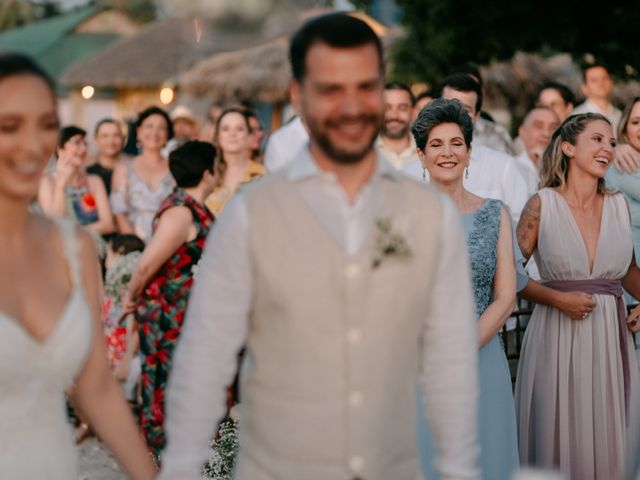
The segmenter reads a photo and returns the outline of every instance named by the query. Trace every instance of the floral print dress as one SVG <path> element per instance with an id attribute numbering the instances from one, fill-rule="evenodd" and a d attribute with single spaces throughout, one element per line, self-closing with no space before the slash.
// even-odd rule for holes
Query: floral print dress
<path id="1" fill-rule="evenodd" d="M 154 232 L 160 217 L 167 209 L 178 206 L 185 206 L 191 211 L 197 234 L 194 240 L 182 244 L 164 264 L 146 286 L 139 300 L 136 315 L 138 320 L 142 361 L 141 390 L 142 394 L 141 425 L 148 445 L 158 457 L 165 445 L 165 437 L 163 428 L 166 384 L 171 367 L 173 355 L 181 330 L 189 296 L 193 282 L 193 268 L 200 259 L 206 238 L 214 218 L 205 205 L 199 203 L 180 188 L 176 188 L 162 203 L 153 222 Z"/>
<path id="2" fill-rule="evenodd" d="M 80 186 L 66 186 L 65 190 L 66 210 L 70 218 L 80 225 L 87 225 L 99 221 L 96 201 L 94 195 L 90 190 L 88 184 L 84 184 Z"/>
<path id="3" fill-rule="evenodd" d="M 115 259 L 106 272 L 104 283 L 104 291 L 101 315 L 107 346 L 107 353 L 110 365 L 113 369 L 121 363 L 126 353 L 131 331 L 130 324 L 130 316 L 123 314 L 121 299 L 123 294 L 126 289 L 141 255 L 140 251 L 134 251 Z"/>

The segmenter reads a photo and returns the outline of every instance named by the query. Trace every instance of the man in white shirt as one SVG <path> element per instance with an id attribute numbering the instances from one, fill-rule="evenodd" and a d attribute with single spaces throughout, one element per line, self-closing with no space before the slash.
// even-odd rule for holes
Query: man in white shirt
<path id="1" fill-rule="evenodd" d="M 585 102 L 579 105 L 574 109 L 573 114 L 588 113 L 599 113 L 605 116 L 611 123 L 613 127 L 614 135 L 617 134 L 617 130 L 621 117 L 621 111 L 611 104 L 611 95 L 613 88 L 613 83 L 605 66 L 601 64 L 593 64 L 586 67 L 583 71 L 583 82 L 581 89 L 586 98 Z"/>
<path id="2" fill-rule="evenodd" d="M 519 136 L 523 144 L 523 150 L 515 159 L 518 167 L 526 182 L 528 189 L 528 196 L 531 196 L 538 191 L 539 175 L 543 154 L 551 140 L 553 133 L 559 126 L 560 122 L 554 111 L 549 108 L 543 107 L 535 107 L 526 114 L 521 125 L 518 130 Z"/>
<path id="3" fill-rule="evenodd" d="M 383 80 L 382 45 L 370 27 L 359 19 L 340 13 L 313 18 L 295 34 L 289 46 L 293 75 L 291 97 L 309 129 L 310 141 L 291 165 L 243 188 L 223 213 L 207 241 L 170 378 L 167 412 L 167 449 L 163 457 L 162 480 L 197 480 L 216 424 L 225 413 L 225 387 L 234 377 L 237 350 L 248 345 L 241 376 L 240 443 L 235 480 L 324 480 L 329 479 L 414 480 L 420 477 L 415 435 L 415 387 L 421 387 L 438 454 L 436 465 L 444 480 L 477 479 L 477 337 L 464 235 L 455 207 L 434 190 L 405 177 L 376 156 L 373 146 L 383 118 Z"/>
<path id="4" fill-rule="evenodd" d="M 478 196 L 502 200 L 509 208 L 513 220 L 516 224 L 528 198 L 528 190 L 524 179 L 518 169 L 512 156 L 503 153 L 478 144 L 473 141 L 470 162 L 467 173 L 463 180 L 465 188 Z M 456 74 L 446 77 L 439 89 L 440 97 L 459 100 L 475 122 L 482 105 L 482 92 L 479 83 L 467 74 Z M 428 174 L 424 171 L 420 162 L 416 161 L 406 166 L 403 171 L 409 175 L 427 180 Z"/>
<path id="5" fill-rule="evenodd" d="M 272 172 L 277 170 L 289 163 L 294 159 L 296 154 L 309 140 L 309 136 L 300 116 L 297 116 L 288 123 L 271 134 L 267 142 L 264 155 L 264 164 L 267 171 Z"/>
<path id="6" fill-rule="evenodd" d="M 491 149 L 503 152 L 512 155 L 515 153 L 515 146 L 511 137 L 505 127 L 497 123 L 491 118 L 489 114 L 478 108 L 478 114 L 474 122 L 473 137 L 475 143 L 485 146 Z M 481 92 L 483 92 L 484 86 L 482 76 L 480 70 L 476 64 L 472 62 L 467 62 L 455 67 L 452 72 L 458 74 L 466 74 L 470 76 L 479 84 Z"/>
<path id="7" fill-rule="evenodd" d="M 397 169 L 401 169 L 407 164 L 418 159 L 415 142 L 410 130 L 413 110 L 415 102 L 414 96 L 409 86 L 399 82 L 393 82 L 385 85 L 383 96 L 385 105 L 384 122 L 382 128 L 375 145 L 377 152 Z"/>

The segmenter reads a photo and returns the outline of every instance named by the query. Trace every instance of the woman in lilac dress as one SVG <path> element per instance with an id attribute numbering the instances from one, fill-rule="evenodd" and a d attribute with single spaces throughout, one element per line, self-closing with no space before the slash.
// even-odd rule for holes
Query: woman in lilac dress
<path id="1" fill-rule="evenodd" d="M 631 477 L 637 466 L 640 429 L 640 374 L 635 359 L 631 332 L 640 331 L 640 322 L 627 319 L 622 292 L 623 287 L 636 298 L 640 297 L 640 272 L 634 260 L 628 207 L 623 195 L 605 188 L 604 177 L 614 158 L 615 137 L 609 121 L 600 114 L 583 114 L 568 117 L 555 133 L 543 156 L 540 191 L 530 199 L 523 212 L 517 230 L 519 244 L 525 257 L 534 256 L 542 279 L 542 284 L 531 281 L 521 295 L 537 304 L 530 321 L 524 338 L 515 391 L 518 417 L 520 458 L 523 464 L 560 470 L 568 480 L 617 480 Z"/>

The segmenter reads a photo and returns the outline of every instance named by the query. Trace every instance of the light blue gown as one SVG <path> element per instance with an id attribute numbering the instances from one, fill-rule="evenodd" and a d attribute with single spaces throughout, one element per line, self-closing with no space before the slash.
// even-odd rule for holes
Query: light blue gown
<path id="1" fill-rule="evenodd" d="M 634 246 L 634 250 L 637 262 L 640 262 L 640 171 L 633 174 L 619 173 L 615 167 L 610 167 L 605 178 L 606 186 L 620 191 L 624 196 L 628 203 L 631 217 L 631 229 Z"/>
<path id="2" fill-rule="evenodd" d="M 498 480 L 508 480 L 513 472 L 519 468 L 516 420 L 510 373 L 501 339 L 498 335 L 479 350 L 479 376 L 480 396 L 478 416 L 479 422 L 480 464 L 483 479 Z M 487 199 L 481 208 L 471 214 L 462 216 L 466 235 L 471 265 L 476 311 L 478 318 L 493 301 L 493 281 L 496 269 L 497 256 L 496 251 L 500 225 L 502 201 Z M 436 454 L 435 449 L 424 414 L 422 395 L 418 391 L 418 423 L 417 428 L 418 448 L 424 477 L 428 480 L 440 478 L 433 465 Z"/>

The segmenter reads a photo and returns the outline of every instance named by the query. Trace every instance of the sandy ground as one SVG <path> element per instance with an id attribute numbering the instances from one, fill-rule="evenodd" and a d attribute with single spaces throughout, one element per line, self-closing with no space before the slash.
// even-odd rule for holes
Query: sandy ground
<path id="1" fill-rule="evenodd" d="M 94 436 L 86 440 L 79 446 L 80 454 L 80 480 L 125 480 L 127 477 L 121 470 L 113 457 L 107 450 Z"/>

